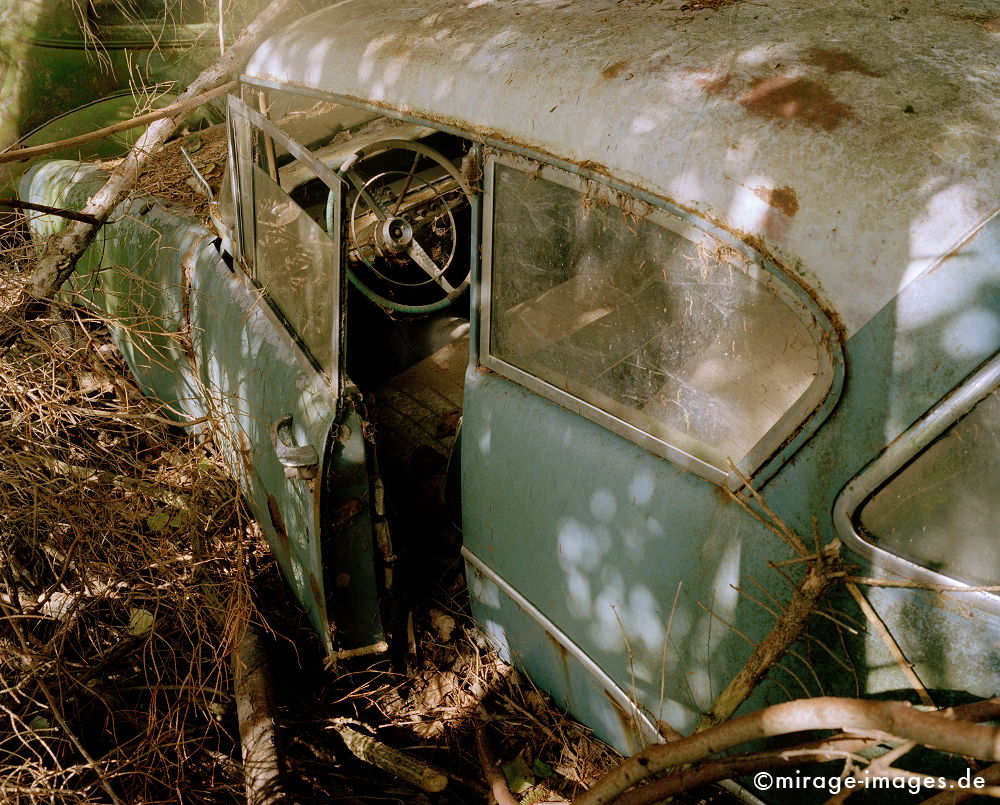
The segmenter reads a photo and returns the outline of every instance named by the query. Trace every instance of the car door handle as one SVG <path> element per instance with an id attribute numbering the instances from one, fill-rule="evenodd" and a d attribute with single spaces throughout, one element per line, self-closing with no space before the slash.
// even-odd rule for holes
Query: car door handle
<path id="1" fill-rule="evenodd" d="M 272 441 L 277 458 L 284 468 L 284 473 L 287 478 L 308 480 L 317 477 L 319 459 L 316 449 L 310 445 L 296 445 L 291 430 L 293 418 L 291 414 L 285 414 L 273 423 L 271 427 Z"/>

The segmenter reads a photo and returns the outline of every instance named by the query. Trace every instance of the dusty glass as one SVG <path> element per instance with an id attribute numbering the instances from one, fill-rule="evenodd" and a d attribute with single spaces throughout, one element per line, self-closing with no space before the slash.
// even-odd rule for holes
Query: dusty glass
<path id="1" fill-rule="evenodd" d="M 943 574 L 973 583 L 990 585 L 1000 583 L 1000 554 L 996 552 L 997 524 L 1000 520 L 1000 460 L 1000 392 L 995 390 L 905 466 L 875 493 L 861 509 L 860 523 L 875 543 L 887 550 Z"/>
<path id="2" fill-rule="evenodd" d="M 337 248 L 322 228 L 261 169 L 253 166 L 255 226 L 256 230 L 255 253 L 256 280 L 275 304 L 324 371 L 331 377 L 336 377 L 334 341 L 338 329 L 339 287 Z"/>
<path id="3" fill-rule="evenodd" d="M 636 214 L 626 199 L 589 194 L 498 163 L 494 175 L 494 212 L 492 233 L 490 351 L 494 357 L 662 441 L 725 471 L 731 458 L 737 465 L 811 386 L 819 370 L 819 347 L 806 324 L 777 291 L 773 275 L 745 263 L 713 241 L 694 242 L 673 229 Z"/>

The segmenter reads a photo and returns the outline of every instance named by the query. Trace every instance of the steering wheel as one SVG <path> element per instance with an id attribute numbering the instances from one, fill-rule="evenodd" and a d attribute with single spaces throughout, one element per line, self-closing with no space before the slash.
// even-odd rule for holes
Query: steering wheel
<path id="1" fill-rule="evenodd" d="M 352 186 L 344 228 L 347 236 L 348 279 L 363 294 L 383 308 L 404 313 L 427 313 L 442 309 L 464 293 L 470 283 L 471 265 L 456 256 L 460 240 L 454 210 L 464 203 L 472 204 L 473 194 L 463 174 L 443 154 L 417 141 L 386 139 L 360 149 L 343 163 L 339 173 Z M 334 193 L 327 200 L 326 225 L 332 238 Z"/>

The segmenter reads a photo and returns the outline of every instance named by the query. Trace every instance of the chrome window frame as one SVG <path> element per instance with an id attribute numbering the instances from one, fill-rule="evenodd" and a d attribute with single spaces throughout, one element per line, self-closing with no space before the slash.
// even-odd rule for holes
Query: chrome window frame
<path id="1" fill-rule="evenodd" d="M 317 370 L 329 379 L 331 385 L 340 397 L 344 376 L 344 278 L 341 237 L 331 238 L 331 246 L 335 251 L 335 263 L 338 280 L 334 287 L 331 300 L 334 310 L 331 332 L 332 361 L 329 369 L 322 367 L 309 348 L 301 339 L 292 321 L 277 306 L 265 289 L 256 280 L 256 223 L 252 160 L 247 165 L 247 155 L 242 153 L 233 121 L 234 115 L 281 145 L 297 160 L 309 168 L 335 196 L 334 208 L 334 230 L 340 233 L 343 182 L 335 171 L 323 164 L 305 147 L 290 137 L 259 112 L 234 95 L 227 95 L 227 134 L 231 148 L 229 159 L 232 172 L 237 251 L 243 264 L 241 272 L 259 289 L 272 309 Z"/>
<path id="2" fill-rule="evenodd" d="M 1000 614 L 1000 595 L 926 567 L 896 554 L 866 539 L 860 524 L 861 509 L 878 491 L 948 429 L 1000 386 L 1000 353 L 997 353 L 889 445 L 878 457 L 859 472 L 838 495 L 833 505 L 833 520 L 837 533 L 848 547 L 877 566 L 901 577 L 921 584 L 969 591 L 962 601 L 973 600 L 980 608 Z"/>
<path id="3" fill-rule="evenodd" d="M 839 342 L 827 317 L 795 291 L 802 290 L 774 266 L 741 243 L 737 248 L 730 237 L 720 237 L 720 231 L 704 226 L 691 214 L 681 215 L 670 205 L 650 202 L 649 197 L 589 175 L 528 155 L 519 155 L 502 148 L 490 148 L 484 156 L 484 188 L 481 262 L 479 363 L 547 399 L 720 486 L 735 490 L 744 485 L 740 475 L 766 481 L 822 421 L 838 395 L 843 381 L 843 362 Z M 583 192 L 593 182 L 612 195 L 624 196 L 649 207 L 647 218 L 692 242 L 707 241 L 732 247 L 744 263 L 745 271 L 753 280 L 761 279 L 792 310 L 814 337 L 818 364 L 817 374 L 804 393 L 774 424 L 736 465 L 736 471 L 722 469 L 513 365 L 491 354 L 491 295 L 495 166 L 499 164 Z"/>

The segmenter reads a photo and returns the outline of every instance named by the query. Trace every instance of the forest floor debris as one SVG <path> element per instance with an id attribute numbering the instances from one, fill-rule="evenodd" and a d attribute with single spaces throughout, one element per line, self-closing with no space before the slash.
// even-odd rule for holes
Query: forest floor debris
<path id="1" fill-rule="evenodd" d="M 210 422 L 193 436 L 173 426 L 168 412 L 141 394 L 108 336 L 104 321 L 77 308 L 56 304 L 39 320 L 14 322 L 24 336 L 0 356 L 0 644 L 0 704 L 9 722 L 0 759 L 0 799 L 11 802 L 227 803 L 244 801 L 238 730 L 233 699 L 230 655 L 248 621 L 264 622 L 254 601 L 266 600 L 281 712 L 293 788 L 300 801 L 324 802 L 337 795 L 367 801 L 458 803 L 484 800 L 486 788 L 474 748 L 476 720 L 485 722 L 508 783 L 521 802 L 565 802 L 621 758 L 505 665 L 461 611 L 462 583 L 457 554 L 446 584 L 418 615 L 419 660 L 407 675 L 383 666 L 326 671 L 304 621 L 291 602 L 262 539 L 242 507 L 237 488 L 213 448 Z M 421 792 L 351 757 L 336 732 L 346 717 L 362 732 L 435 765 L 450 781 L 441 793 Z M 6 238 L 0 279 L 0 312 L 30 275 L 33 250 L 13 236 Z"/>

